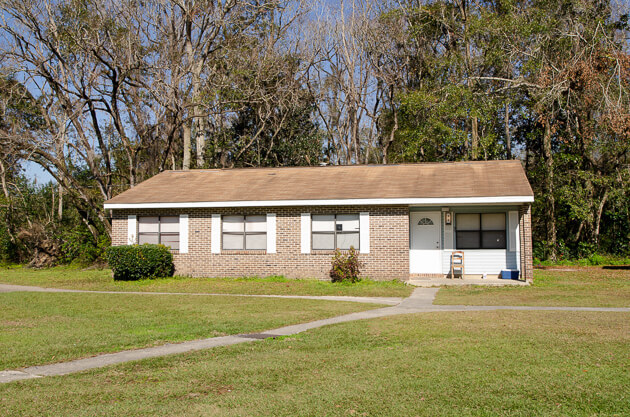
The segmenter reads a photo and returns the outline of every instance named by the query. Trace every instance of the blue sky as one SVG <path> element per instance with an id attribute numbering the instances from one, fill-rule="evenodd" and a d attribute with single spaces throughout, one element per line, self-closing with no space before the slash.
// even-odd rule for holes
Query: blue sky
<path id="1" fill-rule="evenodd" d="M 42 169 L 39 165 L 33 162 L 24 162 L 23 165 L 25 175 L 30 179 L 34 181 L 36 180 L 37 184 L 41 185 L 49 182 L 54 180 L 51 175 L 47 172 Z"/>

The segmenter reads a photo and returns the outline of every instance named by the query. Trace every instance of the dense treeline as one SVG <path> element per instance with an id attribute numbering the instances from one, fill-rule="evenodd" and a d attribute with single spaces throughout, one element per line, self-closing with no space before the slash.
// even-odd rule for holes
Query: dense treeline
<path id="1" fill-rule="evenodd" d="M 163 170 L 238 167 L 508 159 L 521 159 L 537 196 L 533 212 L 536 255 L 541 258 L 584 257 L 595 253 L 630 254 L 630 84 L 629 15 L 625 4 L 610 0 L 472 0 L 361 1 L 313 5 L 296 1 L 214 0 L 0 0 L 2 14 L 0 50 L 0 219 L 0 259 L 8 261 L 43 263 L 97 260 L 108 242 L 111 225 L 102 201 Z M 54 179 L 49 185 L 35 185 L 25 177 L 25 163 L 37 164 Z"/>

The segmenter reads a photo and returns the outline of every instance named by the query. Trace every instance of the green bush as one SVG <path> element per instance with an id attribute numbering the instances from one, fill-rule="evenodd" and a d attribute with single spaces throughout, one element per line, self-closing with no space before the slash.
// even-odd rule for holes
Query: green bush
<path id="1" fill-rule="evenodd" d="M 145 244 L 141 245 L 136 245 L 114 246 L 108 248 L 106 252 L 108 263 L 114 274 L 114 280 L 136 280 L 149 278 L 168 277 L 172 276 L 174 272 L 173 257 L 168 247 L 162 245 Z"/>
<path id="2" fill-rule="evenodd" d="M 603 256 L 598 254 L 592 254 L 588 259 L 589 264 L 592 265 L 596 266 L 603 265 L 609 263 L 607 259 Z"/>
<path id="3" fill-rule="evenodd" d="M 352 246 L 346 255 L 338 250 L 336 250 L 332 260 L 332 267 L 330 271 L 330 275 L 332 282 L 347 282 L 354 283 L 360 281 L 360 269 L 362 265 L 358 258 L 358 252 Z"/>
<path id="4" fill-rule="evenodd" d="M 617 265 L 630 265 L 630 258 L 604 254 L 594 254 L 587 258 L 571 259 L 561 259 L 556 261 L 542 260 L 534 257 L 534 265 L 547 266 L 594 266 Z"/>
<path id="5" fill-rule="evenodd" d="M 101 261 L 105 259 L 105 252 L 111 243 L 109 238 L 106 233 L 100 234 L 96 242 L 91 232 L 83 225 L 81 224 L 73 228 L 63 231 L 61 235 L 61 252 L 60 261 L 63 263 L 70 263 L 75 262 L 79 264 L 86 265 Z"/>

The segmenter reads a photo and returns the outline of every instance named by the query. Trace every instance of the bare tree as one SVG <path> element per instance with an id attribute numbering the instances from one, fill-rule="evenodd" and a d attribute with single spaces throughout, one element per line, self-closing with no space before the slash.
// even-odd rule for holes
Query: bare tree
<path id="1" fill-rule="evenodd" d="M 376 10 L 370 1 L 353 0 L 349 3 L 341 2 L 338 10 L 325 9 L 319 21 L 314 22 L 311 48 L 318 53 L 319 57 L 310 74 L 309 87 L 317 99 L 317 110 L 320 120 L 326 131 L 330 162 L 344 164 L 369 162 L 369 157 L 375 145 L 377 118 L 380 110 L 377 90 L 379 86 L 368 53 L 365 32 Z"/>
<path id="2" fill-rule="evenodd" d="M 117 190 L 124 189 L 180 160 L 186 170 L 190 165 L 193 134 L 196 147 L 196 166 L 203 166 L 205 145 L 211 110 L 234 109 L 234 100 L 219 92 L 234 89 L 235 77 L 228 74 L 253 66 L 266 48 L 272 50 L 293 21 L 282 12 L 286 6 L 276 1 L 233 0 L 226 2 L 185 0 L 113 1 L 1 0 L 0 51 L 5 72 L 22 83 L 37 99 L 38 112 L 43 120 L 44 128 L 36 130 L 3 129 L 2 135 L 24 159 L 35 161 L 51 175 L 63 190 L 63 194 L 77 205 L 84 221 L 96 237 L 96 222 L 101 222 L 109 232 L 109 220 L 101 207 L 102 201 L 111 198 Z M 235 53 L 245 39 L 262 39 L 264 33 L 269 33 L 255 53 L 236 65 Z M 272 102 L 270 95 L 255 98 L 256 83 L 252 83 L 251 96 L 241 101 Z M 266 71 L 254 71 L 251 75 L 271 77 Z M 276 31 L 266 30 L 265 22 Z M 85 175 L 77 175 L 78 170 L 89 173 Z"/>

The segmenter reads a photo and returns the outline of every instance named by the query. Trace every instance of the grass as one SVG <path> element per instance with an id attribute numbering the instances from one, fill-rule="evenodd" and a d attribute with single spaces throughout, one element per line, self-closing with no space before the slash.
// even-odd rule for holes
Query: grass
<path id="1" fill-rule="evenodd" d="M 372 304 L 310 300 L 275 299 L 215 296 L 189 296 L 104 294 L 44 293 L 0 293 L 0 370 L 19 367 L 64 361 L 101 353 L 157 345 L 172 342 L 251 332 L 255 332 L 378 307 Z"/>
<path id="2" fill-rule="evenodd" d="M 307 295 L 379 296 L 406 297 L 411 294 L 413 288 L 399 281 L 375 281 L 366 279 L 356 284 L 338 283 L 312 279 L 288 279 L 283 277 L 253 278 L 200 278 L 178 277 L 130 282 L 113 282 L 110 270 L 85 270 L 69 267 L 58 267 L 39 270 L 21 267 L 0 268 L 0 283 L 83 290 L 130 291 L 236 294 Z"/>
<path id="3" fill-rule="evenodd" d="M 295 336 L 169 357 L 159 358 L 60 377 L 49 377 L 0 385 L 0 406 L 6 416 L 28 415 L 125 416 L 153 415 L 280 416 L 533 416 L 621 416 L 630 414 L 630 375 L 627 368 L 630 351 L 630 321 L 627 313 L 494 311 L 458 313 L 446 312 L 409 315 L 354 322 L 317 329 Z"/>
<path id="4" fill-rule="evenodd" d="M 540 306 L 577 306 L 600 307 L 630 307 L 630 270 L 608 270 L 595 267 L 584 267 L 570 270 L 535 270 L 533 285 L 526 287 L 491 287 L 473 286 L 451 287 L 442 288 L 436 297 L 435 304 L 460 305 L 517 305 Z"/>

